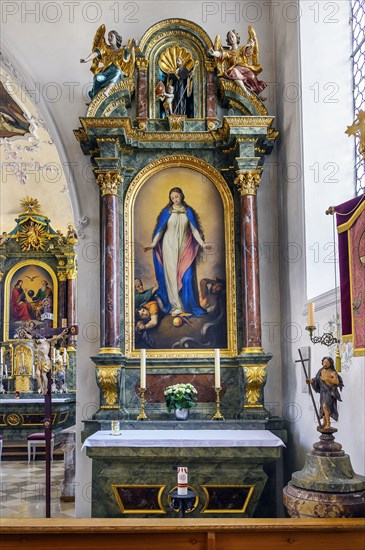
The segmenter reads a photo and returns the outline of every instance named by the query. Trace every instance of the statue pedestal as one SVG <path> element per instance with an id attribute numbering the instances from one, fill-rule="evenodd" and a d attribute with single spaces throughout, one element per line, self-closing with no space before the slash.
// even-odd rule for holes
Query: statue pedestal
<path id="1" fill-rule="evenodd" d="M 321 431 L 320 441 L 313 445 L 314 449 L 307 456 L 303 470 L 292 473 L 292 480 L 284 489 L 284 503 L 290 517 L 363 517 L 365 513 L 365 477 L 356 474 L 352 468 L 350 457 L 341 450 L 342 446 L 334 441 L 333 433 L 337 430 L 331 429 Z"/>

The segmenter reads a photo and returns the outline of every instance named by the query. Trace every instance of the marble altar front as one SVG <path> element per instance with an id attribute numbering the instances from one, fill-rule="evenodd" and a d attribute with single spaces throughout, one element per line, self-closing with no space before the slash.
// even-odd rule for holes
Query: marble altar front
<path id="1" fill-rule="evenodd" d="M 189 474 L 189 487 L 197 493 L 195 507 L 188 517 L 250 517 L 254 516 L 268 478 L 266 467 L 276 463 L 280 464 L 281 450 L 284 444 L 280 438 L 257 424 L 251 429 L 245 429 L 245 421 L 229 421 L 225 423 L 192 421 L 184 422 L 171 421 L 167 422 L 121 422 L 121 434 L 116 436 L 111 435 L 110 422 L 103 422 L 103 429 L 92 434 L 83 442 L 87 455 L 93 462 L 92 485 L 92 517 L 173 517 L 177 515 L 170 507 L 169 492 L 177 486 L 177 466 L 187 466 Z M 272 515 L 277 515 L 275 483 L 271 487 L 271 493 L 268 497 Z"/>

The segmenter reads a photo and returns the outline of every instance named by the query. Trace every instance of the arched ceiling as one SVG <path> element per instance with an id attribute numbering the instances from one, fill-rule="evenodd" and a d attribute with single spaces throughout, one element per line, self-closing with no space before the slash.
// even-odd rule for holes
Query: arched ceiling
<path id="1" fill-rule="evenodd" d="M 15 219 L 21 210 L 19 202 L 27 196 L 38 199 L 42 207 L 43 212 L 50 218 L 53 227 L 63 232 L 67 231 L 67 224 L 74 222 L 70 203 L 67 174 L 67 169 L 61 161 L 55 142 L 42 116 L 25 91 L 6 70 L 0 67 L 0 91 L 1 95 L 0 114 L 0 147 L 1 169 L 0 196 L 1 231 L 11 231 L 16 224 Z"/>

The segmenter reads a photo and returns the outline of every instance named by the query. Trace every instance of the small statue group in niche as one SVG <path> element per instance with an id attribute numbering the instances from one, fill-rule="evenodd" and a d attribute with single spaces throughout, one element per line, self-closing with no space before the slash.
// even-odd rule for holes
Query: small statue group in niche
<path id="1" fill-rule="evenodd" d="M 133 77 L 135 62 L 135 41 L 130 39 L 127 46 L 122 46 L 122 38 L 118 32 L 113 30 L 108 33 L 108 45 L 105 40 L 105 24 L 100 26 L 95 35 L 93 43 L 92 52 L 84 59 L 80 59 L 80 63 L 85 63 L 92 60 L 91 69 L 94 75 L 93 86 L 89 94 L 91 101 L 100 90 L 104 89 L 103 95 L 107 97 L 110 93 L 114 85 L 118 84 L 123 77 Z"/>
<path id="2" fill-rule="evenodd" d="M 194 62 L 190 54 L 185 48 L 177 47 L 169 47 L 161 55 L 158 63 L 160 80 L 155 91 L 156 97 L 162 101 L 165 116 L 170 115 L 185 115 L 189 118 L 194 118 L 194 101 L 193 90 L 195 67 L 198 62 Z"/>
<path id="3" fill-rule="evenodd" d="M 327 356 L 322 358 L 322 366 L 319 370 L 314 378 L 306 380 L 308 384 L 310 384 L 315 392 L 320 394 L 320 418 L 323 418 L 323 423 L 320 428 L 326 430 L 331 428 L 330 418 L 337 421 L 339 417 L 337 407 L 337 401 L 342 401 L 339 390 L 342 390 L 344 386 L 342 378 L 336 371 L 332 357 L 327 357 Z"/>
<path id="4" fill-rule="evenodd" d="M 218 72 L 218 76 L 234 81 L 244 92 L 250 91 L 258 95 L 268 86 L 264 81 L 258 79 L 257 76 L 263 69 L 259 63 L 259 51 L 257 38 L 253 27 L 249 26 L 248 31 L 249 35 L 248 40 L 245 45 L 239 47 L 240 37 L 236 30 L 229 31 L 226 38 L 229 48 L 223 48 L 220 36 L 216 36 L 214 48 L 209 48 L 208 53 L 216 58 Z M 261 97 L 261 101 L 267 98 Z"/>

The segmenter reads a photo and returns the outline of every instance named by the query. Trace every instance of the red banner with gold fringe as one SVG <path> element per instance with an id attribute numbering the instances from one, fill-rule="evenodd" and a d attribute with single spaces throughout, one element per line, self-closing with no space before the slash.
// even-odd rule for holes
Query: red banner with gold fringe
<path id="1" fill-rule="evenodd" d="M 365 355 L 365 195 L 357 197 L 335 207 L 338 236 L 341 301 L 342 333 L 344 341 L 353 341 L 354 355 Z"/>

